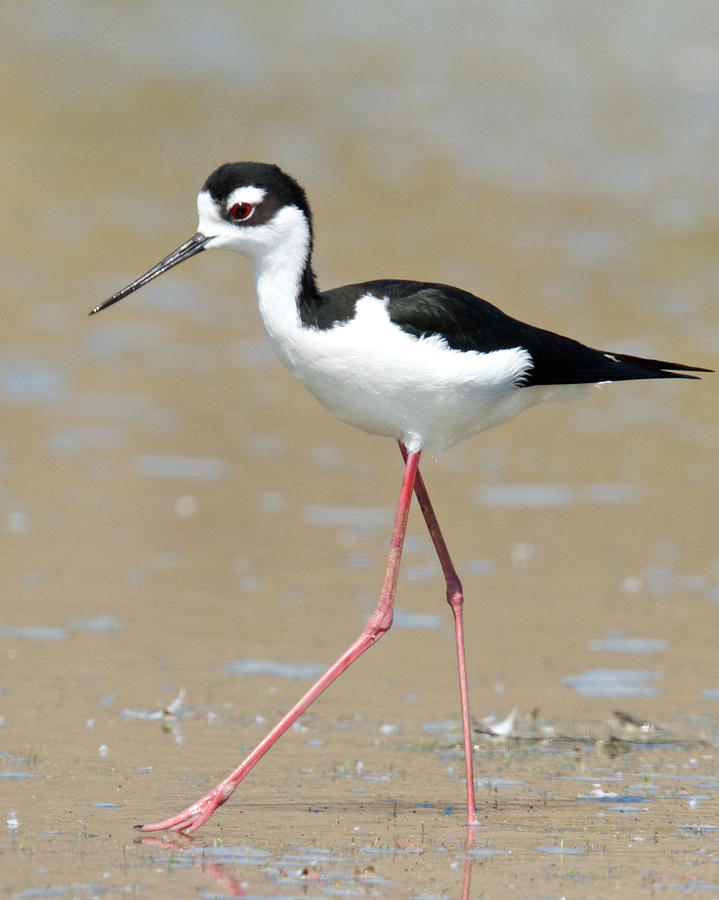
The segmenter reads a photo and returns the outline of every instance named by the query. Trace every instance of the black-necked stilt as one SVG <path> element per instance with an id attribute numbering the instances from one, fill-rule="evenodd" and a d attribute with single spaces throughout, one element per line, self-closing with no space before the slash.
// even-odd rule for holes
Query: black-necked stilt
<path id="1" fill-rule="evenodd" d="M 454 614 L 467 787 L 467 819 L 470 832 L 478 823 L 475 807 L 471 736 L 462 617 L 462 589 L 418 468 L 422 450 L 438 451 L 509 418 L 537 402 L 575 390 L 577 385 L 637 379 L 697 377 L 685 373 L 711 370 L 591 349 L 569 338 L 519 322 L 477 296 L 447 285 L 401 280 L 377 280 L 319 292 L 311 265 L 313 236 L 311 212 L 303 189 L 277 166 L 251 162 L 224 164 L 209 176 L 198 197 L 199 231 L 145 274 L 92 310 L 93 314 L 118 301 L 177 264 L 208 248 L 241 251 L 253 264 L 261 316 L 272 348 L 283 363 L 335 416 L 366 431 L 398 440 L 405 467 L 380 601 L 362 633 L 234 771 L 205 796 L 174 817 L 138 828 L 144 831 L 168 829 L 191 833 L 207 821 L 278 738 L 349 665 L 381 638 L 391 625 L 397 577 L 412 493 L 416 494 L 445 576 L 447 599 Z"/>

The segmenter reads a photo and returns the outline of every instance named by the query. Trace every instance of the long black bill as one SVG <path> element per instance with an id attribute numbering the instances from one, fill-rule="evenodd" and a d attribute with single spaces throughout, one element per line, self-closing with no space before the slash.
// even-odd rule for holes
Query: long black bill
<path id="1" fill-rule="evenodd" d="M 191 238 L 180 246 L 147 272 L 90 311 L 90 316 L 112 305 L 130 294 L 167 270 L 193 256 L 204 249 L 205 245 L 211 238 L 198 232 Z"/>

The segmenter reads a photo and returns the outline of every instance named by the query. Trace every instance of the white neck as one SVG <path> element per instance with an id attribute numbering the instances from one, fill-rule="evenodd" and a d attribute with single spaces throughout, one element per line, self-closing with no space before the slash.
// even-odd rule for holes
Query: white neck
<path id="1" fill-rule="evenodd" d="M 272 231 L 271 235 L 247 254 L 252 261 L 261 316 L 271 344 L 274 350 L 284 364 L 293 369 L 292 337 L 302 331 L 298 302 L 302 278 L 307 262 L 310 245 L 310 235 L 309 226 L 303 213 L 297 207 L 284 207 L 266 228 Z"/>

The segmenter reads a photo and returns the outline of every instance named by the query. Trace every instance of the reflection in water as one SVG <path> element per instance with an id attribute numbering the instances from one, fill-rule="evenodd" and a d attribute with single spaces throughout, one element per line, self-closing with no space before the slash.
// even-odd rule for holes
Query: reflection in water
<path id="1" fill-rule="evenodd" d="M 99 615 L 88 618 L 69 618 L 65 627 L 51 626 L 18 626 L 0 625 L 0 638 L 11 638 L 34 641 L 55 641 L 68 639 L 72 631 L 85 631 L 98 633 L 118 631 L 122 626 L 122 621 L 117 617 L 106 615 Z"/>
<path id="2" fill-rule="evenodd" d="M 599 697 L 654 697 L 661 694 L 661 689 L 649 684 L 661 676 L 661 672 L 641 670 L 611 669 L 600 668 L 586 671 L 580 675 L 566 676 L 561 682 L 584 696 Z"/>
<path id="3" fill-rule="evenodd" d="M 405 855 L 422 856 L 427 851 L 419 847 L 403 847 L 397 842 L 390 848 L 348 846 L 344 851 L 321 846 L 286 848 L 271 851 L 252 846 L 237 846 L 209 843 L 180 833 L 171 838 L 147 836 L 136 839 L 135 843 L 153 851 L 151 859 L 153 865 L 164 864 L 169 871 L 190 867 L 197 868 L 229 896 L 257 896 L 268 883 L 283 890 L 298 890 L 306 897 L 320 897 L 328 894 L 396 897 L 401 884 L 395 874 L 383 875 L 383 858 L 398 860 Z M 464 852 L 454 854 L 454 859 L 462 874 L 462 882 L 454 896 L 459 900 L 469 900 L 473 863 L 508 854 L 488 848 L 472 848 L 473 835 L 468 833 Z M 428 848 L 428 868 L 432 863 L 432 848 Z"/>
<path id="4" fill-rule="evenodd" d="M 6 403 L 18 404 L 55 403 L 62 397 L 65 379 L 62 373 L 48 364 L 45 360 L 11 357 L 0 358 L 0 396 Z"/>
<path id="5" fill-rule="evenodd" d="M 475 500 L 479 505 L 489 507 L 529 508 L 534 507 L 564 507 L 583 502 L 602 504 L 635 504 L 641 500 L 642 492 L 638 485 L 615 483 L 617 484 L 590 484 L 577 488 L 567 485 L 522 484 L 483 486 L 475 491 Z"/>
<path id="6" fill-rule="evenodd" d="M 393 513 L 392 509 L 381 507 L 351 507 L 329 506 L 308 506 L 303 511 L 303 520 L 308 524 L 322 526 L 354 528 L 361 531 L 372 530 L 392 524 Z"/>
<path id="7" fill-rule="evenodd" d="M 135 468 L 139 475 L 154 478 L 167 478 L 208 481 L 218 481 L 226 477 L 227 465 L 223 460 L 209 458 L 189 457 L 165 454 L 143 454 L 135 458 Z"/>
<path id="8" fill-rule="evenodd" d="M 68 425 L 53 433 L 50 437 L 49 445 L 51 454 L 60 457 L 68 457 L 76 455 L 83 451 L 99 449 L 114 449 L 125 443 L 127 439 L 124 430 L 116 426 L 90 425 Z"/>
<path id="9" fill-rule="evenodd" d="M 631 638 L 627 636 L 619 629 L 608 629 L 604 638 L 590 641 L 589 650 L 622 653 L 657 653 L 669 651 L 670 642 L 663 639 L 642 638 L 638 637 Z"/>
<path id="10" fill-rule="evenodd" d="M 231 675 L 250 676 L 262 675 L 296 680 L 300 680 L 317 678 L 324 670 L 325 666 L 320 664 L 277 661 L 262 659 L 239 659 L 226 663 L 222 670 L 223 674 Z"/>

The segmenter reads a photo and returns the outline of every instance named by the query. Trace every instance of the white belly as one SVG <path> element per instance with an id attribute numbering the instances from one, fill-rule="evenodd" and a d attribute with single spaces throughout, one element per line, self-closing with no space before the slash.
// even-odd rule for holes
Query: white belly
<path id="1" fill-rule="evenodd" d="M 414 338 L 390 322 L 384 301 L 368 296 L 358 302 L 355 316 L 350 322 L 325 330 L 291 327 L 276 328 L 272 316 L 264 319 L 270 342 L 281 361 L 331 413 L 348 423 L 366 431 L 399 439 L 410 449 L 428 449 L 436 453 L 469 436 L 512 417 L 543 398 L 550 389 L 518 387 L 532 363 L 527 351 L 519 348 L 483 353 L 452 350 L 440 337 Z"/>

